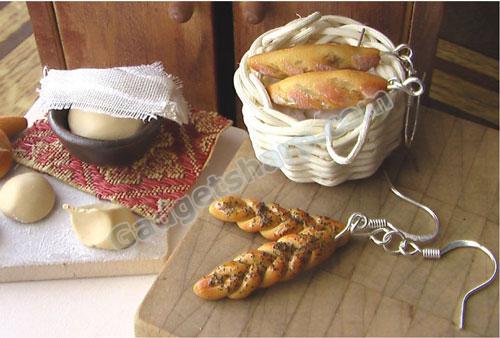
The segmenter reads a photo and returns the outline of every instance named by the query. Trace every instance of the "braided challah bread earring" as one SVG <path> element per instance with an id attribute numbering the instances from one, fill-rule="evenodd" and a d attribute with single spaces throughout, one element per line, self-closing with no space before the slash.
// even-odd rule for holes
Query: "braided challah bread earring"
<path id="1" fill-rule="evenodd" d="M 235 222 L 243 231 L 250 232 L 259 232 L 264 238 L 275 241 L 284 236 L 290 234 L 295 234 L 301 232 L 304 228 L 317 226 L 322 221 L 321 218 L 314 218 L 304 211 L 296 208 L 290 209 L 285 209 L 274 203 L 268 203 L 260 202 L 250 199 L 244 199 L 234 196 L 225 196 L 213 202 L 209 207 L 209 211 L 211 215 L 220 220 L 226 222 Z"/>
<path id="2" fill-rule="evenodd" d="M 470 296 L 492 283 L 496 277 L 498 269 L 496 258 L 490 250 L 477 242 L 469 240 L 456 240 L 449 243 L 442 248 L 422 248 L 418 243 L 426 243 L 435 238 L 439 230 L 439 220 L 434 212 L 428 207 L 404 195 L 393 186 L 387 174 L 385 175 L 392 192 L 407 202 L 427 212 L 436 225 L 433 232 L 424 236 L 405 232 L 385 219 L 371 219 L 360 213 L 352 213 L 346 225 L 324 216 L 312 216 L 300 209 L 285 209 L 274 203 L 265 203 L 233 196 L 227 196 L 217 200 L 210 205 L 209 212 L 218 219 L 227 222 L 236 222 L 241 229 L 248 232 L 259 232 L 266 238 L 274 240 L 261 246 L 257 249 L 246 252 L 219 266 L 195 283 L 193 290 L 196 295 L 207 300 L 216 300 L 224 298 L 239 299 L 245 298 L 259 288 L 267 288 L 278 282 L 295 278 L 300 272 L 313 268 L 330 257 L 337 247 L 344 245 L 351 236 L 366 236 L 375 244 L 382 247 L 385 251 L 396 255 L 409 256 L 419 255 L 428 259 L 438 259 L 447 253 L 458 248 L 476 248 L 487 254 L 493 264 L 493 271 L 489 278 L 467 292 L 461 302 L 459 327 L 463 329 L 464 321 L 465 305 Z"/>
<path id="3" fill-rule="evenodd" d="M 310 226 L 304 227 L 300 232 L 285 235 L 276 241 L 267 243 L 258 248 L 239 255 L 232 260 L 217 267 L 210 273 L 199 280 L 193 287 L 194 293 L 200 297 L 209 300 L 216 300 L 224 298 L 239 299 L 247 297 L 258 288 L 267 288 L 278 282 L 294 278 L 301 272 L 313 268 L 324 261 L 333 254 L 336 248 L 346 243 L 349 237 L 349 232 L 344 232 L 344 236 L 337 236 L 345 227 L 345 225 L 325 217 L 313 218 L 304 212 L 311 221 Z M 249 210 L 243 211 L 248 206 L 237 199 L 231 198 L 231 202 L 238 206 L 233 213 L 247 216 L 253 215 Z M 275 207 L 279 210 L 285 211 L 276 204 L 269 208 Z M 228 218 L 232 217 L 232 213 L 228 213 Z"/>

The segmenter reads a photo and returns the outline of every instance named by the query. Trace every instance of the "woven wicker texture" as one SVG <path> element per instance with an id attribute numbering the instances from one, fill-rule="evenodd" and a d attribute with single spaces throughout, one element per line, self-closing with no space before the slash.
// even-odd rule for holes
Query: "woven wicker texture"
<path id="1" fill-rule="evenodd" d="M 158 223 L 165 223 L 170 210 L 178 199 L 185 195 L 192 186 L 208 162 L 219 135 L 226 128 L 231 125 L 231 121 L 213 112 L 198 111 L 191 114 L 190 123 L 181 127 L 174 122 L 165 120 L 162 126 L 162 131 L 156 142 L 144 157 L 129 167 L 101 167 L 83 162 L 71 155 L 62 145 L 45 120 L 38 121 L 13 144 L 15 160 L 19 163 L 53 176 L 70 185 L 104 200 L 116 202 L 131 209 L 141 216 L 151 219 Z"/>
<path id="2" fill-rule="evenodd" d="M 243 57 L 234 77 L 234 84 L 238 95 L 243 103 L 243 115 L 257 158 L 265 163 L 279 167 L 286 176 L 296 182 L 315 182 L 328 186 L 337 185 L 347 180 L 363 178 L 373 174 L 387 155 L 401 143 L 406 103 L 405 86 L 388 86 L 388 94 L 393 104 L 391 109 L 385 109 L 374 100 L 364 103 L 357 109 L 341 112 L 333 112 L 333 117 L 311 118 L 299 119 L 297 115 L 278 110 L 271 101 L 263 83 L 261 75 L 251 69 L 247 62 L 250 56 L 273 50 L 304 44 L 315 44 L 332 43 L 357 45 L 364 28 L 365 32 L 360 46 L 379 49 L 381 53 L 381 63 L 371 72 L 402 85 L 406 79 L 405 69 L 398 57 L 398 50 L 386 36 L 376 30 L 349 18 L 338 16 L 322 16 L 318 13 L 314 13 L 307 17 L 297 19 L 284 26 L 269 31 L 257 38 Z"/>

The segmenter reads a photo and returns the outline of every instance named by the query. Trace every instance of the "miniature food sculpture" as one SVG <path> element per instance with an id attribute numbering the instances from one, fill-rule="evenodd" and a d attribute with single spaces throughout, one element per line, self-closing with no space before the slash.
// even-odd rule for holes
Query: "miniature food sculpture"
<path id="1" fill-rule="evenodd" d="M 96 204 L 80 207 L 74 207 L 64 204 L 62 208 L 66 210 L 70 213 L 72 227 L 78 239 L 86 246 L 109 250 L 118 250 L 126 248 L 133 244 L 136 238 L 134 225 L 136 221 L 136 216 L 128 209 L 116 204 Z"/>
<path id="2" fill-rule="evenodd" d="M 225 222 L 236 222 L 241 229 L 248 232 L 260 232 L 265 237 L 275 241 L 265 243 L 258 248 L 248 251 L 237 256 L 232 260 L 220 265 L 195 283 L 193 290 L 196 295 L 207 300 L 216 300 L 224 298 L 239 299 L 245 298 L 259 288 L 267 288 L 279 282 L 286 281 L 296 277 L 300 273 L 315 267 L 330 257 L 337 248 L 345 244 L 349 238 L 349 233 L 343 232 L 345 225 L 339 222 L 324 216 L 312 216 L 300 209 L 285 209 L 275 203 L 266 203 L 234 196 L 227 196 L 215 201 L 209 208 L 209 212 L 218 219 Z"/>
<path id="3" fill-rule="evenodd" d="M 301 109 L 333 109 L 349 107 L 355 105 L 360 101 L 365 99 L 374 97 L 377 92 L 386 90 L 387 85 L 387 81 L 379 76 L 368 73 L 352 70 L 337 70 L 335 71 L 313 72 L 292 76 L 268 86 L 267 90 L 273 102 L 278 105 Z"/>
<path id="4" fill-rule="evenodd" d="M 3 130 L 8 137 L 11 137 L 15 135 L 23 130 L 27 128 L 27 122 L 26 118 L 18 116 L 0 116 L 0 129 Z"/>
<path id="5" fill-rule="evenodd" d="M 13 162 L 12 157 L 12 148 L 10 142 L 6 133 L 1 130 L 3 129 L 0 129 L 0 179 L 5 176 L 11 167 Z"/>
<path id="6" fill-rule="evenodd" d="M 68 124 L 71 132 L 76 135 L 92 139 L 101 140 L 116 140 L 130 137 L 137 133 L 144 124 L 141 120 L 129 118 L 121 118 L 115 117 L 105 114 L 84 111 L 77 109 L 70 109 L 68 116 Z"/>
<path id="7" fill-rule="evenodd" d="M 47 180 L 41 174 L 35 173 L 25 173 L 14 177 L 10 179 L 4 184 L 0 190 L 0 210 L 8 217 L 23 223 L 33 223 L 39 221 L 49 214 L 53 207 L 55 202 L 55 194 L 53 189 Z"/>
<path id="8" fill-rule="evenodd" d="M 379 50 L 372 48 L 358 47 L 347 45 L 323 44 L 317 45 L 300 45 L 289 48 L 277 50 L 255 55 L 249 58 L 248 63 L 250 67 L 261 74 L 280 79 L 291 76 L 308 72 L 325 71 L 343 69 L 352 69 L 362 71 L 366 71 L 378 65 L 380 61 Z"/>

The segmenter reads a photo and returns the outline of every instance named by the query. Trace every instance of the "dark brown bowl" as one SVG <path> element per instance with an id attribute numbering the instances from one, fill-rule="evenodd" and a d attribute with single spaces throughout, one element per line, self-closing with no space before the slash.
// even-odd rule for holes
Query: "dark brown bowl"
<path id="1" fill-rule="evenodd" d="M 142 157 L 151 146 L 160 131 L 161 125 L 160 119 L 150 121 L 134 135 L 128 138 L 117 140 L 98 140 L 82 137 L 71 133 L 68 124 L 68 114 L 69 110 L 53 110 L 49 111 L 48 120 L 50 126 L 61 142 L 71 154 L 85 162 L 103 166 L 126 166 L 131 164 Z"/>

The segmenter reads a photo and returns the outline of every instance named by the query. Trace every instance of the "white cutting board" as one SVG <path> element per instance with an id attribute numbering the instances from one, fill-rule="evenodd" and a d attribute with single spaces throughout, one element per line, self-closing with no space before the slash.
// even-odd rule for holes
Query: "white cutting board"
<path id="1" fill-rule="evenodd" d="M 33 224 L 23 224 L 13 221 L 0 213 L 0 282 L 107 276 L 134 275 L 138 274 L 157 273 L 168 254 L 168 246 L 175 247 L 189 227 L 174 227 L 166 231 L 160 229 L 144 241 L 138 241 L 129 248 L 118 251 L 110 251 L 85 247 L 77 240 L 70 225 L 68 213 L 61 208 L 64 203 L 74 206 L 78 206 L 96 203 L 99 199 L 80 191 L 48 175 L 45 175 L 57 194 L 56 204 L 50 215 L 41 221 Z M 246 133 L 241 130 L 232 127 L 222 133 L 209 163 L 193 188 L 207 182 L 205 178 L 212 174 L 221 175 L 234 154 L 239 147 Z M 32 170 L 18 164 L 12 169 L 7 178 Z M 30 125 L 42 115 L 35 109 L 31 109 L 26 115 Z M 7 180 L 2 179 L 0 186 Z"/>
<path id="2" fill-rule="evenodd" d="M 97 198 L 77 190 L 48 175 L 44 175 L 49 181 L 55 191 L 57 197 L 55 207 L 49 216 L 39 222 L 32 224 L 21 224 L 0 214 L 0 282 L 44 279 L 119 275 L 156 272 L 167 250 L 167 243 L 164 232 L 150 237 L 146 242 L 138 241 L 126 250 L 112 251 L 89 248 L 81 244 L 74 234 L 69 221 L 69 214 L 61 208 L 63 202 L 75 206 L 97 203 Z M 9 174 L 7 178 L 32 170 L 18 164 Z"/>

